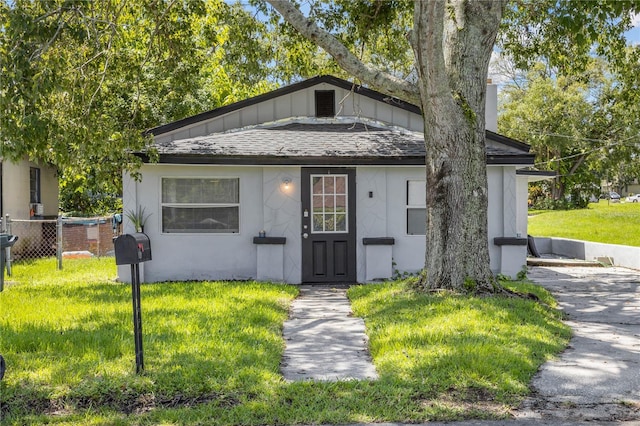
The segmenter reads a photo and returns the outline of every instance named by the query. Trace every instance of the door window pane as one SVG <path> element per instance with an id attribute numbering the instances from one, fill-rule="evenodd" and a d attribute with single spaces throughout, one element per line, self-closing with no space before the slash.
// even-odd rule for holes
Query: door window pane
<path id="1" fill-rule="evenodd" d="M 348 201 L 347 175 L 316 175 L 311 177 L 312 193 L 312 198 L 311 198 L 313 214 L 312 227 L 312 232 L 316 233 L 329 232 L 348 232 L 347 226 L 348 220 Z"/>
<path id="2" fill-rule="evenodd" d="M 331 232 L 335 231 L 335 215 L 329 213 L 325 215 L 325 232 Z"/>
<path id="3" fill-rule="evenodd" d="M 312 193 L 315 194 L 322 194 L 323 192 L 323 181 L 322 177 L 313 177 L 312 180 Z"/>
<path id="4" fill-rule="evenodd" d="M 334 194 L 335 192 L 334 177 L 332 176 L 325 176 L 324 178 L 323 176 L 324 186 L 324 193 L 327 194 Z"/>
<path id="5" fill-rule="evenodd" d="M 347 194 L 347 189 L 346 191 L 347 186 L 346 181 L 346 176 L 336 176 L 335 179 L 336 184 L 335 185 L 336 189 L 335 193 L 338 194 Z"/>
<path id="6" fill-rule="evenodd" d="M 313 232 L 321 232 L 324 230 L 323 219 L 323 214 L 314 214 L 313 217 Z"/>

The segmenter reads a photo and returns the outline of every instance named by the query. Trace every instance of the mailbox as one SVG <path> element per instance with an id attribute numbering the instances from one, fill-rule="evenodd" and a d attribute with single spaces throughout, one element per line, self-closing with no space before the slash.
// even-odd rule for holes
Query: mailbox
<path id="1" fill-rule="evenodd" d="M 135 233 L 131 234 L 124 234 L 118 237 L 114 241 L 114 246 L 116 262 L 116 265 L 138 264 L 144 262 L 152 260 L 151 252 L 150 241 L 147 235 L 143 233 Z"/>
<path id="2" fill-rule="evenodd" d="M 3 291 L 4 285 L 4 280 L 5 262 L 6 264 L 5 257 L 5 249 L 13 246 L 18 239 L 18 236 L 2 233 L 0 236 L 0 292 Z"/>

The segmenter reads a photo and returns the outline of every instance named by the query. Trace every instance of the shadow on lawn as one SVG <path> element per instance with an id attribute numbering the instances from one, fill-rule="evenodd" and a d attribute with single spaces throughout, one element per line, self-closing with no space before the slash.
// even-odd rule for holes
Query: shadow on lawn
<path id="1" fill-rule="evenodd" d="M 552 316 L 545 307 L 526 300 L 494 298 L 458 300 L 452 296 L 400 296 L 371 301 L 367 324 L 374 352 L 377 339 L 387 339 L 385 346 L 390 353 L 374 353 L 381 378 L 377 381 L 315 382 L 286 383 L 279 374 L 279 365 L 284 347 L 280 330 L 287 308 L 276 298 L 252 301 L 251 310 L 245 306 L 247 295 L 240 290 L 229 297 L 224 305 L 216 304 L 220 288 L 197 284 L 167 284 L 142 287 L 143 330 L 146 371 L 141 377 L 134 374 L 133 341 L 128 292 L 112 284 L 86 286 L 70 296 L 70 301 L 125 304 L 115 318 L 93 313 L 79 318 L 77 325 L 61 334 L 55 327 L 31 324 L 26 328 L 10 328 L 7 338 L 10 362 L 35 362 L 33 358 L 45 357 L 52 376 L 63 376 L 73 369 L 78 381 L 69 389 L 33 380 L 4 380 L 0 398 L 4 415 L 14 419 L 55 412 L 62 407 L 70 413 L 96 408 L 121 413 L 138 415 L 152 423 L 177 423 L 276 424 L 378 421 L 445 420 L 468 417 L 504 416 L 504 405 L 526 394 L 529 380 L 543 360 L 562 349 L 548 342 L 548 334 L 568 336 L 567 328 L 550 323 Z M 452 327 L 445 331 L 437 331 L 427 323 L 416 320 L 432 317 L 440 320 L 471 314 L 476 323 L 502 317 L 507 324 L 530 324 L 535 319 L 536 332 L 526 336 L 518 335 L 518 329 Z M 415 324 L 408 333 L 393 333 L 394 324 Z M 106 361 L 112 366 L 102 368 L 101 363 Z M 177 413 L 173 408 L 190 408 Z M 486 348 L 498 350 L 488 354 Z"/>
<path id="2" fill-rule="evenodd" d="M 160 407 L 183 407 L 215 401 L 215 405 L 228 406 L 236 403 L 236 392 L 258 392 L 266 378 L 273 377 L 279 380 L 278 368 L 282 351 L 281 320 L 286 317 L 286 306 L 274 297 L 252 301 L 249 313 L 240 296 L 225 297 L 223 302 L 216 297 L 214 289 L 189 284 L 160 287 L 146 284 L 142 290 L 143 342 L 146 369 L 143 375 L 135 376 L 131 301 L 124 286 L 111 284 L 77 286 L 73 291 L 55 288 L 34 290 L 48 292 L 47 298 L 72 306 L 83 306 L 52 321 L 41 321 L 48 316 L 46 308 L 34 312 L 14 326 L 9 320 L 2 325 L 2 350 L 9 366 L 0 395 L 3 418 L 18 419 L 24 416 L 68 412 L 98 407 L 123 413 L 141 412 Z"/>

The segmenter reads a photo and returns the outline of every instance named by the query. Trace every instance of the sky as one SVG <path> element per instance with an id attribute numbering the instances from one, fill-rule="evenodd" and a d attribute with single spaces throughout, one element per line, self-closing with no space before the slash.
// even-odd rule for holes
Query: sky
<path id="1" fill-rule="evenodd" d="M 634 28 L 627 32 L 627 36 L 630 43 L 635 45 L 640 44 L 640 14 L 638 14 L 633 16 L 632 21 Z"/>

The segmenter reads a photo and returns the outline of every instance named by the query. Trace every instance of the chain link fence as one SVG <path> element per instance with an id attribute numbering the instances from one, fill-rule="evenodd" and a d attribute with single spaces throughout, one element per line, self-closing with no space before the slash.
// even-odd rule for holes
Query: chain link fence
<path id="1" fill-rule="evenodd" d="M 0 231 L 18 236 L 18 240 L 14 246 L 7 250 L 7 273 L 11 274 L 11 265 L 30 260 L 45 258 L 51 258 L 56 260 L 58 264 L 58 269 L 62 269 L 63 260 L 67 258 L 77 258 L 97 256 L 113 256 L 113 238 L 120 234 L 120 223 L 111 216 L 84 218 L 61 218 L 46 220 L 23 220 L 11 219 L 8 214 L 5 218 L 0 218 Z"/>

